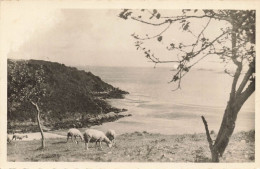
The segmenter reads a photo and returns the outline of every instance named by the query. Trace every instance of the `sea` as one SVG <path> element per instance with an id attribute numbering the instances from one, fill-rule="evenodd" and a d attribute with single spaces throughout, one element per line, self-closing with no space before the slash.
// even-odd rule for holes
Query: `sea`
<path id="1" fill-rule="evenodd" d="M 169 135 L 176 134 L 186 134 L 201 133 L 206 132 L 201 118 L 202 114 L 208 122 L 209 131 L 213 130 L 216 132 L 219 130 L 226 105 L 228 101 L 230 91 L 232 82 L 232 77 L 222 71 L 207 69 L 195 69 L 190 71 L 181 81 L 181 89 L 175 91 L 176 83 L 170 82 L 175 71 L 165 67 L 112 67 L 90 66 L 85 66 L 78 69 L 89 71 L 98 76 L 104 81 L 116 87 L 129 92 L 124 99 L 112 99 L 106 100 L 112 105 L 119 108 L 125 108 L 129 110 L 124 114 L 133 114 L 129 117 L 125 117 L 113 122 L 105 123 L 99 126 L 93 126 L 93 128 L 104 131 L 108 129 L 113 129 L 119 134 L 127 133 L 136 131 L 141 132 L 145 131 L 151 133 L 157 133 Z M 247 131 L 255 128 L 255 94 L 253 93 L 243 106 L 238 115 L 235 131 Z"/>

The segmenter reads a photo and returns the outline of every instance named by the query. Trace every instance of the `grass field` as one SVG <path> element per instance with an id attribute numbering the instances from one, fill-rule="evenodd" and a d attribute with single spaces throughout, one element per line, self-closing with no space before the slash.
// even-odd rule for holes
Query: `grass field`
<path id="1" fill-rule="evenodd" d="M 90 143 L 89 150 L 85 150 L 85 146 L 83 142 L 76 144 L 70 141 L 67 144 L 65 138 L 52 138 L 46 140 L 46 147 L 43 151 L 39 149 L 41 143 L 40 140 L 26 141 L 14 141 L 7 145 L 7 157 L 9 162 L 20 161 L 26 161 L 30 162 L 37 161 L 61 161 L 65 162 L 74 161 L 85 162 L 85 161 L 108 162 L 209 162 L 210 158 L 210 152 L 205 134 L 168 135 L 152 134 L 145 132 L 135 132 L 133 133 L 128 133 L 120 135 L 116 138 L 116 143 L 112 148 L 108 148 L 105 143 L 102 144 L 104 149 L 96 148 L 94 143 Z M 220 162 L 254 162 L 255 158 L 255 133 L 253 130 L 248 132 L 240 132 L 233 135 L 227 148 L 223 156 L 220 160 Z"/>

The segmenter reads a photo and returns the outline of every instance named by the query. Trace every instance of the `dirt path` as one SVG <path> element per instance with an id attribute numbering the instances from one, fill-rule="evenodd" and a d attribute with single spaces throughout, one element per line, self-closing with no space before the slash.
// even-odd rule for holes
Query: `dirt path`
<path id="1" fill-rule="evenodd" d="M 16 135 L 20 135 L 24 136 L 22 135 L 27 135 L 28 137 L 29 138 L 25 138 L 21 139 L 24 141 L 39 140 L 41 139 L 41 135 L 40 132 L 36 132 L 38 133 L 32 133 L 18 134 Z M 48 132 L 44 132 L 44 135 L 46 139 L 53 138 L 66 138 L 66 136 L 57 134 L 49 133 Z M 8 137 L 12 139 L 13 135 L 12 134 L 8 134 Z M 19 141 L 21 140 L 17 140 L 15 141 Z"/>

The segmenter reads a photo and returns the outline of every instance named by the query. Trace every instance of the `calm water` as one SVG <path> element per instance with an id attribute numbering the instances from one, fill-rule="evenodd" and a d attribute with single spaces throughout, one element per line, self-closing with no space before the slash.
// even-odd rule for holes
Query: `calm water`
<path id="1" fill-rule="evenodd" d="M 100 126 L 93 127 L 104 131 L 108 128 L 115 129 L 119 134 L 127 132 L 140 131 L 168 134 L 193 133 L 204 132 L 204 127 L 200 116 L 204 115 L 208 123 L 210 130 L 218 131 L 222 117 L 228 98 L 232 80 L 230 76 L 216 71 L 194 70 L 188 73 L 185 77 L 182 82 L 181 90 L 171 91 L 176 88 L 173 83 L 169 83 L 173 72 L 168 68 L 129 68 L 107 67 L 88 67 L 82 68 L 83 69 L 101 77 L 106 82 L 131 93 L 124 98 L 126 99 L 112 99 L 108 101 L 113 105 L 120 108 L 125 108 L 134 116 L 123 118 L 115 122 L 106 123 Z M 235 131 L 248 130 L 253 129 L 255 125 L 254 121 L 255 117 L 254 100 L 255 95 L 252 95 L 243 107 L 239 113 Z"/>

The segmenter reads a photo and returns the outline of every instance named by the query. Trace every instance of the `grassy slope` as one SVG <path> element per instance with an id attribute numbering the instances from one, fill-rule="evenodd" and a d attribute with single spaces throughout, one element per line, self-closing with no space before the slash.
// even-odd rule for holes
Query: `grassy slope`
<path id="1" fill-rule="evenodd" d="M 51 139 L 47 140 L 47 148 L 44 150 L 36 150 L 40 145 L 40 141 L 24 141 L 14 142 L 8 145 L 7 149 L 8 161 L 82 161 L 123 162 L 203 162 L 209 162 L 210 154 L 205 134 L 198 134 L 176 135 L 166 136 L 166 135 L 135 132 L 130 134 L 126 133 L 117 137 L 116 143 L 110 150 L 103 142 L 103 150 L 96 148 L 94 143 L 91 143 L 88 151 L 84 150 L 84 143 L 80 143 L 77 145 L 71 142 L 66 143 L 66 139 Z M 254 131 L 248 132 L 241 132 L 233 135 L 227 148 L 220 162 L 254 162 L 255 154 L 255 148 Z"/>

